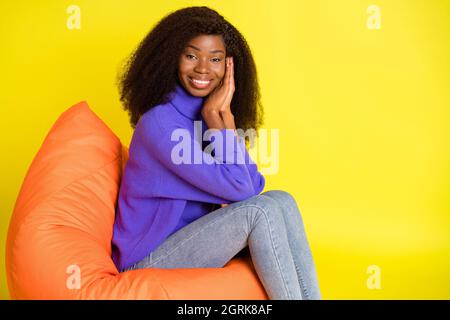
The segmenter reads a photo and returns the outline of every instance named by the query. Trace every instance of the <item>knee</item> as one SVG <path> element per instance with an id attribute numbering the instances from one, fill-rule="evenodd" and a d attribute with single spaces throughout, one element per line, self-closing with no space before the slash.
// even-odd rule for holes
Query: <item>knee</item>
<path id="1" fill-rule="evenodd" d="M 270 198 L 277 202 L 279 206 L 286 209 L 282 211 L 286 220 L 294 219 L 302 224 L 303 224 L 303 218 L 296 201 L 294 197 L 289 193 L 285 191 L 281 190 L 271 190 L 260 194 L 266 198 Z"/>
<path id="2" fill-rule="evenodd" d="M 277 201 L 282 205 L 295 208 L 298 210 L 299 209 L 296 201 L 292 194 L 286 191 L 282 190 L 271 190 L 263 193 L 261 194 L 273 199 Z"/>
<path id="3" fill-rule="evenodd" d="M 271 197 L 268 197 L 263 194 L 259 194 L 253 198 L 254 204 L 255 205 L 260 209 L 271 215 L 271 217 L 275 217 L 278 215 L 280 219 L 281 217 L 282 219 L 282 209 L 280 203 L 275 199 Z"/>

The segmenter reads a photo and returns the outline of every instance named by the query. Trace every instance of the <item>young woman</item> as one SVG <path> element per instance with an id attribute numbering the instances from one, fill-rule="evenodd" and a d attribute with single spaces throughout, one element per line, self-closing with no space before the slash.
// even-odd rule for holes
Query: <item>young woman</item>
<path id="1" fill-rule="evenodd" d="M 245 139 L 236 133 L 236 127 L 246 131 L 252 128 L 256 130 L 262 124 L 256 69 L 251 52 L 243 36 L 217 12 L 206 7 L 190 7 L 173 12 L 161 20 L 144 39 L 132 56 L 120 80 L 121 100 L 129 114 L 134 133 L 129 148 L 129 158 L 121 181 L 113 237 L 113 260 L 121 272 L 142 268 L 221 268 L 236 255 L 249 254 L 259 277 L 270 299 L 321 299 L 314 263 L 297 203 L 288 192 L 277 190 L 263 192 L 265 180 L 247 152 Z M 183 161 L 179 161 L 179 142 L 176 133 L 183 129 Z M 210 144 L 192 137 L 203 137 L 209 133 L 215 137 Z"/>

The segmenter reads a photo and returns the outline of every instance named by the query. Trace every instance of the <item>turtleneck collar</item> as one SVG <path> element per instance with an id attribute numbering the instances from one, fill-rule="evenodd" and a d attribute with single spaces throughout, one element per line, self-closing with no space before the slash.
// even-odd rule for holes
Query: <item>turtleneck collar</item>
<path id="1" fill-rule="evenodd" d="M 180 113 L 193 120 L 197 120 L 203 104 L 204 97 L 197 97 L 193 96 L 182 86 L 177 82 L 175 90 L 171 94 L 170 98 L 170 102 Z"/>

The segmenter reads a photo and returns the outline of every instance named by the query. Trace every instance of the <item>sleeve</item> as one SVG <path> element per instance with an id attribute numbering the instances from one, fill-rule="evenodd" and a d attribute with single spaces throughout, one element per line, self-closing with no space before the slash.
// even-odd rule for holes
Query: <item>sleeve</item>
<path id="1" fill-rule="evenodd" d="M 255 192 L 255 194 L 260 194 L 264 188 L 265 186 L 265 179 L 264 177 L 258 170 L 257 164 L 254 162 L 247 151 L 244 138 L 238 137 L 238 141 L 239 145 L 243 151 L 243 153 L 248 159 L 249 160 L 245 159 L 245 162 L 250 175 Z"/>
<path id="2" fill-rule="evenodd" d="M 245 148 L 237 147 L 238 136 L 231 129 L 209 130 L 210 134 L 206 138 L 212 141 L 208 147 L 202 150 L 202 141 L 192 137 L 190 131 L 184 128 L 172 128 L 159 123 L 154 116 L 151 121 L 147 121 L 144 128 L 145 136 L 145 146 L 156 160 L 173 174 L 196 189 L 193 193 L 201 192 L 214 196 L 221 203 L 229 203 L 244 200 L 257 194 L 253 184 L 255 179 L 259 190 L 264 184 L 264 180 L 256 171 L 256 167 L 248 167 L 245 163 L 235 160 L 249 158 Z M 174 188 L 170 191 L 172 197 L 187 198 L 186 188 Z M 209 153 L 207 148 L 215 150 Z"/>

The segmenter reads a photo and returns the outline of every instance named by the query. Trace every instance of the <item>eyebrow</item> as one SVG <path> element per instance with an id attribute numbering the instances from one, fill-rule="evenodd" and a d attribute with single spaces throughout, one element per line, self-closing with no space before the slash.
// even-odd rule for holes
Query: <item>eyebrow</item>
<path id="1" fill-rule="evenodd" d="M 200 49 L 195 46 L 191 44 L 190 44 L 186 46 L 189 47 L 190 47 L 198 51 L 202 51 Z M 209 52 L 212 53 L 216 53 L 220 52 L 224 53 L 224 51 L 222 50 L 213 50 Z"/>

